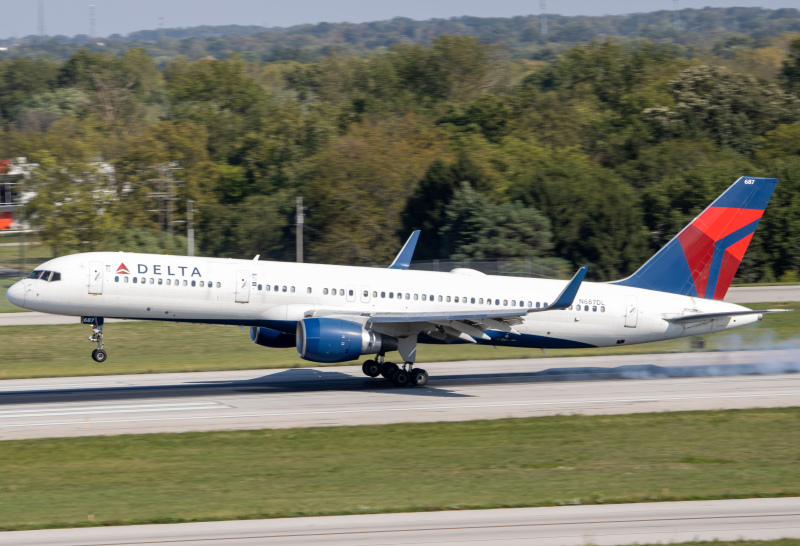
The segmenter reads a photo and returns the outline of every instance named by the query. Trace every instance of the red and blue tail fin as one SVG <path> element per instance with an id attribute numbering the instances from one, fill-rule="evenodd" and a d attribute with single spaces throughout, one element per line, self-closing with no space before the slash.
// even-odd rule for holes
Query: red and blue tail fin
<path id="1" fill-rule="evenodd" d="M 720 300 L 724 298 L 779 179 L 769 178 L 743 177 L 738 180 L 665 246 L 631 276 L 614 284 L 684 295 Z"/>

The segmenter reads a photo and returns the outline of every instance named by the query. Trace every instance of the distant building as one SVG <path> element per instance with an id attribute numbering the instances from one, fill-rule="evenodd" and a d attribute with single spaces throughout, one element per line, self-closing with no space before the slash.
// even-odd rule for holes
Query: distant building
<path id="1" fill-rule="evenodd" d="M 20 184 L 30 173 L 32 169 L 39 165 L 28 163 L 26 158 L 20 157 L 10 160 L 0 160 L 0 231 L 5 231 L 23 228 L 19 219 L 14 216 L 21 205 L 29 199 L 28 195 L 23 196 L 20 192 Z"/>

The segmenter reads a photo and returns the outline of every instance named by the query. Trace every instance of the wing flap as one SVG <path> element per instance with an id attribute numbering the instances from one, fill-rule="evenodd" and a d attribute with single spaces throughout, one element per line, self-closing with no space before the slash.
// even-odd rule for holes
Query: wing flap
<path id="1" fill-rule="evenodd" d="M 696 322 L 710 320 L 727 317 L 742 316 L 760 314 L 782 312 L 787 312 L 792 310 L 780 309 L 768 309 L 764 310 L 754 310 L 727 312 L 702 313 L 678 316 L 676 317 L 661 317 L 666 321 L 675 324 L 679 324 L 689 322 Z"/>

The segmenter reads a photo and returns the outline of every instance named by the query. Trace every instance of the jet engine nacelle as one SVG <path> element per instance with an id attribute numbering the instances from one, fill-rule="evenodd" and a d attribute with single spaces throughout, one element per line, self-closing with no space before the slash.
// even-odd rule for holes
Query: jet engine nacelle
<path id="1" fill-rule="evenodd" d="M 333 318 L 307 318 L 297 322 L 296 345 L 299 357 L 314 362 L 330 363 L 356 360 L 363 354 L 373 354 L 396 350 L 398 346 L 396 338 L 367 330 L 359 323 Z"/>
<path id="2" fill-rule="evenodd" d="M 273 348 L 283 348 L 294 347 L 296 343 L 295 335 L 278 331 L 263 327 L 250 327 L 250 336 L 253 343 L 263 346 Z"/>

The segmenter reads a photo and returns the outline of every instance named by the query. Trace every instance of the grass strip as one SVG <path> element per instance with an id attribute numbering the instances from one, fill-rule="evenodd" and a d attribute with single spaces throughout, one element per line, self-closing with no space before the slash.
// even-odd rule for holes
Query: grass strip
<path id="1" fill-rule="evenodd" d="M 708 541 L 697 541 L 677 543 L 669 542 L 670 546 L 800 546 L 800 539 L 796 538 L 786 538 L 782 539 L 762 541 L 758 540 L 745 540 L 723 541 L 718 540 Z M 663 546 L 663 543 L 649 544 L 637 544 L 637 546 Z"/>
<path id="2" fill-rule="evenodd" d="M 247 328 L 244 334 L 236 327 L 149 322 L 109 323 L 104 329 L 108 360 L 100 366 L 89 357 L 94 345 L 86 341 L 91 329 L 86 325 L 10 326 L 0 327 L 0 379 L 147 373 L 304 367 L 321 365 L 301 360 L 294 349 L 271 349 L 251 344 Z M 706 350 L 756 349 L 797 347 L 800 328 L 800 304 L 797 312 L 768 315 L 762 321 L 731 332 L 706 336 Z M 545 357 L 539 349 L 466 345 L 420 345 L 418 352 L 418 362 L 534 358 Z M 548 350 L 547 357 L 678 352 L 690 350 L 690 338 L 648 344 L 594 349 Z M 791 308 L 793 304 L 753 303 L 749 308 L 784 307 Z M 342 363 L 352 365 L 359 362 Z"/>
<path id="3" fill-rule="evenodd" d="M 800 546 L 800 538 L 782 538 L 777 540 L 697 540 L 690 542 L 669 542 L 670 546 Z M 641 544 L 637 543 L 637 546 L 665 546 L 660 542 L 655 544 Z"/>
<path id="4" fill-rule="evenodd" d="M 172 434 L 132 435 L 0 442 L 0 530 L 324 515 L 557 505 L 739 498 L 800 495 L 796 472 L 800 456 L 800 408 L 599 416 L 562 416 L 470 422 Z"/>

